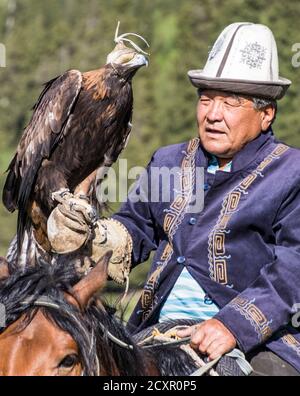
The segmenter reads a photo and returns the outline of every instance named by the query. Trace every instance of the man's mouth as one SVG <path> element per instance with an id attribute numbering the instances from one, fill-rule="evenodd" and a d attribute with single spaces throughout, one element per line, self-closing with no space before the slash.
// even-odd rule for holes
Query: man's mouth
<path id="1" fill-rule="evenodd" d="M 225 132 L 217 129 L 206 127 L 205 130 L 207 133 L 214 134 L 226 134 Z"/>

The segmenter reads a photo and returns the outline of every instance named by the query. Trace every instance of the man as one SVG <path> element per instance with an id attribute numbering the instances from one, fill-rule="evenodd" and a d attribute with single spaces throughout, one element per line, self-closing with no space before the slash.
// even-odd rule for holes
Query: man
<path id="1" fill-rule="evenodd" d="M 142 296 L 130 319 L 130 327 L 136 332 L 159 321 L 175 318 L 194 318 L 204 322 L 177 333 L 182 337 L 190 335 L 192 345 L 213 359 L 237 346 L 246 353 L 258 375 L 297 375 L 300 370 L 300 332 L 289 324 L 300 300 L 300 172 L 300 152 L 276 140 L 271 129 L 276 113 L 276 100 L 282 98 L 291 82 L 279 76 L 276 44 L 272 33 L 266 26 L 249 23 L 233 23 L 222 32 L 212 49 L 203 70 L 192 70 L 188 74 L 199 95 L 197 114 L 199 137 L 186 143 L 169 146 L 157 150 L 133 192 L 149 198 L 149 184 L 155 169 L 180 167 L 180 187 L 169 186 L 171 197 L 170 202 L 133 199 L 132 191 L 125 203 L 112 219 L 100 220 L 92 243 L 102 253 L 110 247 L 114 250 L 110 271 L 111 277 L 121 282 L 128 271 L 129 263 L 136 265 L 146 260 L 152 250 L 156 252 Z M 59 207 L 51 218 L 50 237 L 54 250 L 64 253 L 64 243 L 59 232 L 65 228 Z M 199 189 L 204 189 L 204 208 L 193 209 L 193 201 Z M 204 184 L 198 182 L 196 169 L 204 169 Z M 167 187 L 159 180 L 159 193 Z"/>

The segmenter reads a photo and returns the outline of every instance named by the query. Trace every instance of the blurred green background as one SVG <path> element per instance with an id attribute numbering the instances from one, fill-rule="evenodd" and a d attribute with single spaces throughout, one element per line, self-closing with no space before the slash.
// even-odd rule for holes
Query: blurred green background
<path id="1" fill-rule="evenodd" d="M 0 42 L 6 46 L 6 68 L 0 68 L 0 150 L 1 190 L 5 178 L 4 174 L 24 127 L 30 118 L 31 109 L 37 98 L 43 83 L 70 68 L 86 71 L 101 67 L 105 62 L 106 56 L 114 46 L 113 39 L 117 21 L 121 21 L 120 32 L 135 32 L 144 36 L 151 45 L 150 66 L 139 71 L 134 80 L 134 92 L 135 104 L 131 139 L 121 157 L 129 159 L 129 166 L 144 165 L 149 161 L 152 152 L 160 146 L 180 142 L 196 135 L 195 116 L 196 92 L 187 79 L 186 70 L 203 67 L 210 49 L 221 30 L 230 23 L 238 21 L 249 21 L 268 25 L 272 30 L 277 41 L 280 64 L 280 74 L 294 81 L 285 99 L 279 102 L 279 111 L 274 127 L 277 136 L 292 145 L 300 146 L 300 126 L 298 112 L 300 93 L 300 68 L 292 67 L 292 45 L 300 41 L 300 0 L 281 1 L 241 0 L 87 0 L 0 0 Z M 9 242 L 15 231 L 15 215 L 7 212 L 0 203 L 0 254 L 5 255 Z M 136 286 L 141 283 L 147 269 L 147 265 L 133 272 L 132 283 Z M 114 203 L 113 211 L 119 206 Z"/>

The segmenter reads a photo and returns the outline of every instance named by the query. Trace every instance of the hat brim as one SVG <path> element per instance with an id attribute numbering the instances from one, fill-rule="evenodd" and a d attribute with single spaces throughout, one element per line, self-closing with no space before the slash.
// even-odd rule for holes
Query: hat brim
<path id="1" fill-rule="evenodd" d="M 214 77 L 210 77 L 203 75 L 202 70 L 189 70 L 188 75 L 191 82 L 195 87 L 205 89 L 211 89 L 231 92 L 278 100 L 282 98 L 291 84 L 291 81 L 285 78 L 279 77 L 279 80 L 275 81 L 254 81 L 234 79 L 229 79 Z"/>

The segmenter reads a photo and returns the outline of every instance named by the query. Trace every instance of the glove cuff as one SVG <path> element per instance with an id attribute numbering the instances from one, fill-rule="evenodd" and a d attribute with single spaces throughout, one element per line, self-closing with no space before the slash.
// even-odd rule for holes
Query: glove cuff
<path id="1" fill-rule="evenodd" d="M 95 232 L 95 236 L 92 241 L 92 255 L 91 257 L 93 261 L 97 262 L 100 257 L 107 251 L 112 250 L 113 253 L 108 266 L 108 275 L 116 282 L 120 284 L 124 284 L 130 272 L 131 266 L 131 257 L 133 246 L 132 239 L 126 227 L 120 222 L 114 219 L 104 219 L 106 218 L 96 221 Z"/>

